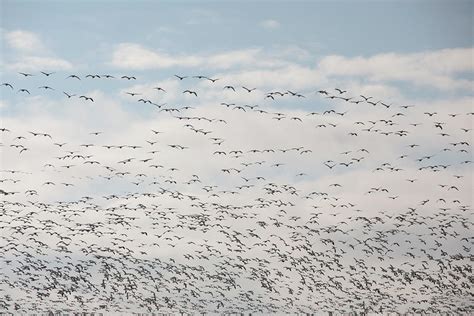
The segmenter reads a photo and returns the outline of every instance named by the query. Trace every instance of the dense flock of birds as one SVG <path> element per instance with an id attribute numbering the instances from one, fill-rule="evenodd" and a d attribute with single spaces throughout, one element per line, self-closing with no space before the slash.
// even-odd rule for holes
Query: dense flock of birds
<path id="1" fill-rule="evenodd" d="M 174 123 L 136 131 L 143 137 L 130 144 L 107 134 L 107 130 L 82 132 L 82 142 L 71 141 L 45 127 L 41 130 L 20 130 L 14 126 L 1 126 L 2 169 L 0 173 L 1 216 L 0 221 L 0 312 L 43 312 L 59 310 L 73 312 L 256 313 L 381 312 L 411 312 L 468 314 L 473 312 L 471 237 L 472 217 L 472 109 L 452 109 L 448 114 L 432 111 L 426 106 L 394 104 L 363 94 L 338 88 L 315 89 L 309 92 L 287 90 L 267 91 L 251 86 L 232 85 L 219 78 L 174 75 L 180 86 L 192 81 L 195 86 L 182 86 L 182 93 L 189 105 L 171 106 L 158 100 L 170 91 L 157 85 L 150 91 L 121 91 L 122 95 Z M 47 80 L 55 77 L 73 85 L 88 80 L 134 82 L 138 77 L 89 74 L 84 76 L 72 74 L 59 78 L 57 72 L 19 73 L 18 80 L 2 83 L 2 95 L 25 98 L 52 95 L 66 103 L 73 100 L 100 105 L 95 96 L 50 85 Z M 243 117 L 272 124 L 275 129 L 286 129 L 293 146 L 277 146 L 279 139 L 273 139 L 267 147 L 251 148 L 252 140 L 246 139 L 236 147 L 233 143 L 240 131 L 253 128 Z M 208 83 L 206 89 L 227 95 L 221 102 L 205 107 L 196 105 L 202 94 L 199 88 Z M 299 100 L 321 104 L 316 112 L 291 110 L 272 106 L 280 100 L 294 105 Z M 229 93 L 237 95 L 262 94 L 262 104 L 250 105 L 228 100 Z M 332 149 L 321 147 L 319 138 L 300 135 L 320 135 L 327 137 L 338 132 L 339 141 Z M 385 153 L 389 160 L 380 160 L 379 142 L 393 143 L 393 153 Z M 356 112 L 377 110 L 378 119 L 360 119 Z M 172 134 L 183 135 L 183 141 L 167 142 L 165 137 Z M 329 160 L 325 152 L 335 149 L 341 152 Z M 46 83 L 38 87 L 31 78 L 43 78 Z M 220 118 L 205 112 L 217 107 Z M 369 175 L 366 179 L 357 179 L 357 170 Z M 357 182 L 364 192 L 351 188 Z M 293 138 L 290 132 L 304 131 Z M 364 148 L 357 144 L 367 138 Z"/>

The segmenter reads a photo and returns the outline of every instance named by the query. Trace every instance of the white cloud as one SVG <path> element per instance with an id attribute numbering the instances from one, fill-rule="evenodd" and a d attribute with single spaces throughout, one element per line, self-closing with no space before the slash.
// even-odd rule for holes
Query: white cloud
<path id="1" fill-rule="evenodd" d="M 263 28 L 271 30 L 272 29 L 276 29 L 280 27 L 280 23 L 277 21 L 273 19 L 269 19 L 262 21 L 260 24 Z"/>
<path id="2" fill-rule="evenodd" d="M 200 57 L 190 56 L 173 56 L 165 53 L 155 52 L 145 48 L 138 44 L 128 43 L 121 43 L 114 52 L 112 58 L 112 65 L 120 68 L 133 69 L 165 68 L 174 67 L 174 66 L 187 67 L 198 66 L 203 62 Z"/>
<path id="3" fill-rule="evenodd" d="M 9 46 L 21 52 L 36 52 L 46 50 L 42 42 L 39 37 L 34 33 L 26 31 L 20 30 L 5 32 L 5 38 Z"/>
<path id="4" fill-rule="evenodd" d="M 174 55 L 164 52 L 153 51 L 138 44 L 130 43 L 124 43 L 117 46 L 112 56 L 111 64 L 117 68 L 143 70 L 156 68 L 187 67 L 192 68 L 203 67 L 207 69 L 226 70 L 234 69 L 232 74 L 234 79 L 241 77 L 245 83 L 262 86 L 264 80 L 266 85 L 273 86 L 288 85 L 293 88 L 301 87 L 306 88 L 330 81 L 350 84 L 350 81 L 358 82 L 362 76 L 370 87 L 397 81 L 432 87 L 445 91 L 461 89 L 472 90 L 474 84 L 471 80 L 460 77 L 460 74 L 472 73 L 474 69 L 472 61 L 473 48 L 446 49 L 409 54 L 386 53 L 367 57 L 348 57 L 337 55 L 323 57 L 314 67 L 297 63 L 289 52 L 296 51 L 291 47 L 287 50 L 280 48 L 278 52 L 264 50 L 260 48 L 253 48 L 234 50 L 211 54 Z M 297 48 L 299 59 L 307 59 L 309 52 Z M 224 76 L 229 75 L 225 73 L 216 76 Z"/>
<path id="5" fill-rule="evenodd" d="M 259 48 L 249 49 L 235 50 L 212 55 L 206 58 L 207 67 L 212 67 L 220 69 L 226 69 L 239 66 L 242 67 L 250 67 L 248 66 L 257 67 L 270 68 L 293 64 L 290 62 L 286 61 L 276 54 L 274 55 L 269 54 Z"/>
<path id="6" fill-rule="evenodd" d="M 32 56 L 25 56 L 10 64 L 8 66 L 9 69 L 17 71 L 28 71 L 51 70 L 69 70 L 73 68 L 73 65 L 69 62 L 63 59 L 57 58 L 46 57 Z"/>
<path id="7" fill-rule="evenodd" d="M 465 79 L 453 78 L 453 75 L 460 73 L 472 73 L 474 69 L 472 58 L 474 52 L 472 48 L 457 48 L 455 49 L 447 49 L 409 54 L 386 53 L 368 57 L 356 57 L 350 58 L 338 55 L 328 56 L 322 59 L 318 64 L 318 68 L 328 76 L 350 76 L 367 77 L 373 81 L 407 81 L 417 85 L 431 86 L 442 90 L 461 89 L 473 89 L 473 81 Z"/>
<path id="8" fill-rule="evenodd" d="M 199 67 L 203 66 L 211 68 L 226 69 L 237 66 L 250 66 L 271 67 L 286 64 L 282 59 L 267 56 L 260 48 L 255 48 L 229 51 L 215 54 L 205 55 L 174 55 L 158 51 L 154 51 L 134 43 L 123 43 L 118 45 L 113 53 L 111 64 L 116 67 L 127 69 L 137 69 L 141 70 L 157 68 L 184 67 Z"/>
<path id="9" fill-rule="evenodd" d="M 240 50 L 232 51 L 214 55 L 210 57 L 209 61 L 208 61 L 210 65 L 213 65 L 218 68 L 229 68 L 235 65 L 248 65 L 254 63 L 261 51 L 260 49 L 249 49 L 245 50 Z"/>
<path id="10" fill-rule="evenodd" d="M 48 49 L 41 39 L 40 36 L 32 32 L 21 30 L 14 30 L 16 31 L 5 32 L 3 36 L 9 48 L 13 49 L 15 52 L 9 60 L 5 63 L 7 69 L 15 71 L 62 70 L 69 70 L 73 68 L 72 63 L 56 56 Z"/>
<path id="11" fill-rule="evenodd" d="M 316 87 L 324 83 L 325 79 L 323 75 L 319 73 L 314 69 L 294 64 L 290 64 L 272 69 L 260 69 L 256 68 L 252 69 L 236 71 L 229 74 L 222 73 L 215 75 L 218 77 L 225 76 L 231 80 L 232 84 L 248 85 L 254 87 L 273 89 L 310 89 L 315 91 Z"/>

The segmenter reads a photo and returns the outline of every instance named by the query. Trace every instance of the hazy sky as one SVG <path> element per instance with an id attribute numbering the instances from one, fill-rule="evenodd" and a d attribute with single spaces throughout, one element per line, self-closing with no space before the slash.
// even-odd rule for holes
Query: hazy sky
<path id="1" fill-rule="evenodd" d="M 138 297 L 170 297 L 190 311 L 254 311 L 263 306 L 282 312 L 308 312 L 338 304 L 339 311 L 362 311 L 366 306 L 403 312 L 416 305 L 429 311 L 428 301 L 440 311 L 467 307 L 473 294 L 462 285 L 466 277 L 459 269 L 441 270 L 439 261 L 468 266 L 473 184 L 472 172 L 473 82 L 473 1 L 218 1 L 1 1 L 1 65 L 1 152 L 0 185 L 4 218 L 0 242 L 6 268 L 0 284 L 0 312 L 7 292 L 28 308 L 36 303 L 47 309 L 55 297 L 65 307 L 78 306 L 73 297 L 66 300 L 56 291 L 70 281 L 59 278 L 49 301 L 28 290 L 21 257 L 35 249 L 31 271 L 54 258 L 60 266 L 77 266 L 78 259 L 93 259 L 85 264 L 96 293 L 90 291 L 89 283 L 77 285 L 96 311 L 108 295 L 116 294 L 110 310 L 122 311 L 144 302 L 121 291 L 123 279 L 114 275 L 104 287 L 102 266 L 91 254 L 102 252 L 125 261 L 121 274 L 135 277 Z M 227 266 L 239 288 L 228 289 L 222 302 L 198 290 L 215 291 Z M 389 268 L 392 264 L 410 274 L 415 270 L 439 279 L 445 287 L 435 287 L 428 278 L 408 284 Z M 197 282 L 174 281 L 176 265 L 188 273 L 206 277 Z M 270 292 L 249 271 L 268 276 L 280 293 Z M 70 258 L 57 246 L 61 241 L 51 231 L 59 231 L 69 239 Z M 157 275 L 169 268 L 155 292 L 147 277 Z M 332 264 L 340 257 L 337 268 L 346 281 L 338 284 Z M 147 260 L 155 260 L 145 273 L 140 269 Z M 33 285 L 46 286 L 50 283 L 39 277 Z M 79 229 L 88 225 L 95 226 L 96 232 Z M 454 284 L 460 294 L 444 290 Z M 168 303 L 168 312 L 178 312 Z M 174 75 L 189 76 L 181 81 Z M 296 261 L 280 260 L 283 255 Z M 244 261 L 248 270 L 238 267 Z"/>

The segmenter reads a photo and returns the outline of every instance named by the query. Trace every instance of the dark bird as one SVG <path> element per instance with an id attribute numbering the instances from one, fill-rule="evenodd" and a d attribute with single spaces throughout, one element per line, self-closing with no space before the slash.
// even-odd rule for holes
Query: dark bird
<path id="1" fill-rule="evenodd" d="M 241 87 L 249 93 L 255 90 L 256 90 L 256 88 L 252 88 L 250 89 L 244 86 Z"/>
<path id="2" fill-rule="evenodd" d="M 82 95 L 80 96 L 79 97 L 79 98 L 83 98 L 84 100 L 94 102 L 93 98 Z"/>
<path id="3" fill-rule="evenodd" d="M 76 96 L 76 94 L 68 94 L 67 92 L 63 92 L 63 94 L 64 94 L 69 98 L 74 97 L 72 96 Z"/>
<path id="4" fill-rule="evenodd" d="M 35 75 L 28 73 L 19 72 L 19 74 L 23 75 L 24 77 L 33 76 Z"/>
<path id="5" fill-rule="evenodd" d="M 195 95 L 197 98 L 197 94 L 195 91 L 187 90 L 186 90 L 182 92 L 184 93 L 182 94 L 186 93 Z"/>
<path id="6" fill-rule="evenodd" d="M 66 77 L 66 79 L 70 78 L 74 78 L 80 80 L 81 80 L 79 76 L 72 74 L 74 75 L 68 75 L 70 76 Z"/>
<path id="7" fill-rule="evenodd" d="M 42 89 L 49 90 L 47 89 L 51 90 L 55 90 L 54 89 L 48 86 L 40 86 L 39 89 Z"/>
<path id="8" fill-rule="evenodd" d="M 124 93 L 133 96 L 131 97 L 138 95 L 142 95 L 139 93 L 130 92 L 126 92 Z"/>
<path id="9" fill-rule="evenodd" d="M 12 85 L 9 83 L 2 83 L 2 86 L 6 86 L 12 88 L 10 89 L 14 89 Z"/>

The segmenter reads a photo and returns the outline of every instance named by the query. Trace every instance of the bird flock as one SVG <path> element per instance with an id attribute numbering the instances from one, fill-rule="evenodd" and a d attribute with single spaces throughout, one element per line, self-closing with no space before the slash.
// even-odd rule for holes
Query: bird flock
<path id="1" fill-rule="evenodd" d="M 16 79 L 1 84 L 2 94 L 21 113 L 21 106 L 50 99 L 74 110 L 87 106 L 89 118 L 99 115 L 108 95 L 128 106 L 129 123 L 117 129 L 111 117 L 95 117 L 97 130 L 86 130 L 84 126 L 36 125 L 37 117 L 23 115 L 23 126 L 8 125 L 14 120 L 6 114 L 0 127 L 2 159 L 0 174 L 1 215 L 0 220 L 0 313 L 67 312 L 207 314 L 255 313 L 259 314 L 332 313 L 473 313 L 472 236 L 472 107 L 434 108 L 429 104 L 405 104 L 341 87 L 317 87 L 311 90 L 273 89 L 233 82 L 231 77 L 177 74 L 159 83 L 141 81 L 138 75 L 43 73 L 18 73 Z M 96 89 L 82 89 L 84 81 L 91 86 L 100 81 Z"/>

